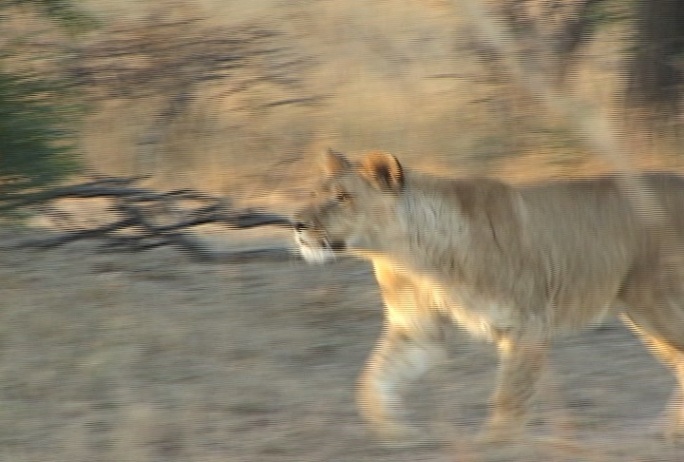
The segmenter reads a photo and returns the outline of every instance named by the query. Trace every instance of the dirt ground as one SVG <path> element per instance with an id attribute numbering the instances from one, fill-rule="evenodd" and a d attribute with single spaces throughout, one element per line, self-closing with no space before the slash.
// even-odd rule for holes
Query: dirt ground
<path id="1" fill-rule="evenodd" d="M 0 459 L 8 461 L 429 461 L 683 461 L 684 449 L 666 445 L 651 430 L 674 385 L 672 378 L 623 326 L 613 322 L 558 342 L 554 352 L 553 381 L 560 391 L 543 393 L 530 439 L 503 446 L 476 445 L 474 436 L 485 415 L 487 398 L 494 384 L 495 360 L 492 347 L 472 340 L 455 330 L 450 342 L 450 360 L 413 387 L 408 401 L 415 418 L 444 442 L 433 448 L 392 450 L 374 443 L 356 413 L 353 396 L 356 377 L 381 328 L 381 304 L 368 266 L 350 259 L 325 266 L 310 266 L 300 261 L 209 264 L 191 263 L 186 255 L 170 248 L 130 254 L 103 253 L 95 242 L 80 242 L 50 251 L 0 250 L 3 308 L 0 313 L 0 419 Z M 259 231 L 257 241 L 288 245 L 287 233 Z M 240 231 L 235 237 L 246 246 L 255 235 Z M 7 231 L 1 241 L 6 244 L 23 235 Z"/>

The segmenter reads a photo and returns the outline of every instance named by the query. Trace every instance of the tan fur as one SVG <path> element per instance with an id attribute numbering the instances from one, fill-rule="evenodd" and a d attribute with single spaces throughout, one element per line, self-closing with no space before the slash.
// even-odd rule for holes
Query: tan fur
<path id="1" fill-rule="evenodd" d="M 424 373 L 443 354 L 441 342 L 445 319 L 456 322 L 474 334 L 496 342 L 500 355 L 500 372 L 488 429 L 497 438 L 521 428 L 526 420 L 526 410 L 545 367 L 547 344 L 555 335 L 600 321 L 607 315 L 621 314 L 661 359 L 673 368 L 684 397 L 684 264 L 681 239 L 684 235 L 684 179 L 670 174 L 644 174 L 641 183 L 662 208 L 667 220 L 645 220 L 613 177 L 515 188 L 495 180 L 447 180 L 404 170 L 393 155 L 371 152 L 355 163 L 332 151 L 326 158 L 327 172 L 316 201 L 297 215 L 296 238 L 306 258 L 313 261 L 325 261 L 343 244 L 347 251 L 372 262 L 386 308 L 385 330 L 360 379 L 359 402 L 363 415 L 386 437 L 401 439 L 414 432 L 402 422 L 401 387 Z M 684 433 L 684 410 L 679 398 L 674 402 L 668 435 L 674 437 Z"/>

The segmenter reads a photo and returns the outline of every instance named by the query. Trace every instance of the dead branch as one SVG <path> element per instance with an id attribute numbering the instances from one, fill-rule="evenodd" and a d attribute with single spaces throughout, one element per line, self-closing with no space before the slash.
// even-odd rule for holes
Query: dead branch
<path id="1" fill-rule="evenodd" d="M 209 248 L 191 232 L 195 226 L 213 223 L 233 229 L 245 229 L 266 226 L 290 227 L 290 221 L 283 215 L 251 209 L 235 210 L 226 199 L 220 198 L 194 190 L 176 190 L 161 192 L 137 186 L 138 178 L 113 178 L 105 177 L 84 183 L 24 194 L 5 196 L 0 199 L 0 211 L 24 207 L 36 207 L 60 230 L 59 234 L 45 238 L 24 240 L 14 246 L 22 248 L 46 249 L 64 245 L 78 240 L 95 239 L 102 241 L 102 249 L 109 251 L 139 251 L 165 246 L 174 246 L 188 253 L 191 258 L 201 261 L 283 260 L 293 258 L 288 249 L 274 248 L 232 252 L 218 252 Z M 75 212 L 66 211 L 54 205 L 62 199 L 87 199 L 98 198 L 104 200 L 98 213 L 101 223 L 95 223 L 91 217 L 87 217 L 87 223 Z"/>

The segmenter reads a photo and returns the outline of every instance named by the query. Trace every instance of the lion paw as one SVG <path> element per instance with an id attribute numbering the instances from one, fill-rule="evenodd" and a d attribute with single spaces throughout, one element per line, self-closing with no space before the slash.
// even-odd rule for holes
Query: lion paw
<path id="1" fill-rule="evenodd" d="M 524 432 L 521 426 L 513 424 L 500 422 L 489 422 L 479 433 L 476 437 L 476 441 L 477 443 L 490 445 L 491 444 L 517 441 L 524 437 Z"/>
<path id="2" fill-rule="evenodd" d="M 656 437 L 661 439 L 670 444 L 680 445 L 684 444 L 684 422 L 682 410 L 676 409 L 678 410 L 666 410 L 661 416 L 657 418 L 655 422 L 651 422 L 649 426 L 649 433 Z"/>

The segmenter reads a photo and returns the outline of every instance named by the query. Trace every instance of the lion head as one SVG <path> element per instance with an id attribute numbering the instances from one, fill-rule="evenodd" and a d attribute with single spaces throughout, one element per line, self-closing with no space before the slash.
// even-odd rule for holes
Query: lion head
<path id="1" fill-rule="evenodd" d="M 388 231 L 396 221 L 396 203 L 404 188 L 404 175 L 402 167 L 395 157 L 385 152 L 373 151 L 367 154 L 357 162 L 351 162 L 344 155 L 330 150 L 324 156 L 324 173 L 323 178 L 315 192 L 313 203 L 296 214 L 294 222 L 295 239 L 305 260 L 318 263 L 327 261 L 334 258 L 336 253 L 344 251 L 361 252 L 381 251 L 382 244 L 388 237 Z"/>

